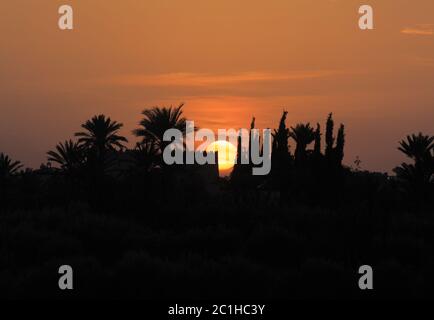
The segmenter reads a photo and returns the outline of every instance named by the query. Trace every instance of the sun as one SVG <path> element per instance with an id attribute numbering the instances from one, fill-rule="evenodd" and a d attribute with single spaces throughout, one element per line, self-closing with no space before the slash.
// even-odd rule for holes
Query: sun
<path id="1" fill-rule="evenodd" d="M 234 167 L 236 159 L 237 150 L 235 146 L 231 143 L 223 140 L 212 142 L 206 149 L 207 152 L 218 152 L 218 159 L 219 171 L 225 171 L 230 169 Z"/>

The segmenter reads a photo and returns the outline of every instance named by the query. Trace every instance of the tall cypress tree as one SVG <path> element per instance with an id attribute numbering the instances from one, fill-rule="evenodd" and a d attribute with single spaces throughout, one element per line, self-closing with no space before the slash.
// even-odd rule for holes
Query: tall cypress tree
<path id="1" fill-rule="evenodd" d="M 255 127 L 255 117 L 253 117 L 252 120 L 250 128 L 249 137 L 248 157 L 250 166 L 252 166 L 251 149 L 252 151 L 252 131 Z"/>
<path id="2" fill-rule="evenodd" d="M 274 134 L 273 134 L 276 153 L 280 155 L 284 155 L 288 154 L 289 150 L 288 142 L 289 134 L 289 130 L 286 126 L 286 118 L 288 113 L 289 112 L 285 111 L 283 113 L 280 121 L 278 130 L 275 130 Z"/>
<path id="3" fill-rule="evenodd" d="M 321 136 L 320 125 L 321 124 L 317 123 L 317 127 L 315 132 L 315 136 L 314 151 L 315 156 L 319 156 L 321 153 Z"/>
<path id="4" fill-rule="evenodd" d="M 326 127 L 326 134 L 325 138 L 326 144 L 325 154 L 328 159 L 331 159 L 333 152 L 334 136 L 333 138 L 334 122 L 332 118 L 332 113 L 330 113 L 327 120 Z"/>
<path id="5" fill-rule="evenodd" d="M 247 187 L 251 181 L 251 172 L 252 168 L 251 149 L 252 142 L 251 135 L 252 130 L 255 128 L 255 120 L 254 116 L 251 123 L 250 130 L 248 140 L 248 149 L 242 147 L 242 131 L 240 130 L 237 141 L 237 153 L 236 162 L 230 176 L 232 183 L 238 187 Z M 243 164 L 243 160 L 248 160 L 248 164 Z"/>
<path id="6" fill-rule="evenodd" d="M 334 155 L 335 153 L 335 160 L 337 165 L 340 166 L 342 165 L 342 161 L 344 157 L 345 134 L 345 128 L 343 124 L 341 124 L 337 134 L 336 145 Z"/>

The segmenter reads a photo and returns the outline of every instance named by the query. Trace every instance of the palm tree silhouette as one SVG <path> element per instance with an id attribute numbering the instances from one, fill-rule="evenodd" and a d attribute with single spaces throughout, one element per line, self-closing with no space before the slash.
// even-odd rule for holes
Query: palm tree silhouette
<path id="1" fill-rule="evenodd" d="M 310 122 L 306 124 L 297 124 L 295 128 L 292 126 L 289 135 L 296 143 L 295 158 L 298 163 L 306 158 L 306 147 L 310 144 L 315 140 L 316 136 L 314 129 L 310 126 Z"/>
<path id="2" fill-rule="evenodd" d="M 134 157 L 138 167 L 147 172 L 147 171 L 151 170 L 154 166 L 158 164 L 158 155 L 159 151 L 153 141 L 146 141 L 148 142 L 137 143 L 135 148 L 133 151 Z"/>
<path id="3" fill-rule="evenodd" d="M 417 135 L 413 134 L 407 136 L 405 140 L 400 141 L 398 149 L 399 150 L 410 158 L 414 160 L 414 164 L 410 164 L 404 163 L 393 170 L 396 174 L 399 181 L 403 182 L 407 187 L 408 191 L 424 196 L 425 192 L 430 188 L 429 184 L 433 182 L 434 168 L 434 156 L 432 152 L 434 151 L 434 136 L 430 136 L 420 133 Z"/>
<path id="4" fill-rule="evenodd" d="M 157 107 L 145 110 L 141 113 L 144 117 L 139 124 L 141 128 L 133 130 L 133 134 L 143 139 L 143 142 L 151 141 L 155 143 L 162 154 L 166 146 L 171 143 L 163 140 L 164 134 L 168 129 L 177 129 L 184 133 L 186 132 L 186 119 L 182 116 L 183 112 L 182 109 L 184 105 L 182 104 L 175 108 L 171 107 L 165 107 L 161 108 Z"/>
<path id="5" fill-rule="evenodd" d="M 79 137 L 78 143 L 87 148 L 92 149 L 98 152 L 99 156 L 110 150 L 116 150 L 116 147 L 120 149 L 124 148 L 123 142 L 129 142 L 126 138 L 117 134 L 119 130 L 123 127 L 123 124 L 112 120 L 104 115 L 98 115 L 100 116 L 95 116 L 90 120 L 80 126 L 87 131 L 75 133 L 75 137 Z"/>
<path id="6" fill-rule="evenodd" d="M 418 171 L 415 165 L 412 164 L 402 163 L 402 165 L 392 170 L 396 173 L 396 174 L 399 180 L 405 182 L 409 183 L 413 183 L 419 181 L 422 176 L 421 175 Z"/>
<path id="7" fill-rule="evenodd" d="M 11 176 L 16 174 L 23 166 L 19 161 L 14 161 L 8 156 L 3 153 L 0 153 L 0 179 L 3 179 Z"/>
<path id="8" fill-rule="evenodd" d="M 417 135 L 414 134 L 406 136 L 406 140 L 399 141 L 400 147 L 397 148 L 410 158 L 414 160 L 416 163 L 420 163 L 426 160 L 431 157 L 431 151 L 434 150 L 434 136 L 423 135 L 421 132 Z"/>
<path id="9" fill-rule="evenodd" d="M 72 140 L 68 140 L 63 143 L 60 143 L 57 145 L 55 150 L 47 152 L 48 157 L 48 161 L 54 162 L 60 165 L 61 169 L 66 172 L 70 172 L 74 171 L 80 167 L 83 163 L 85 158 L 82 146 L 77 142 L 73 142 Z"/>
<path id="10" fill-rule="evenodd" d="M 86 157 L 88 168 L 92 170 L 97 176 L 102 176 L 110 168 L 113 163 L 114 157 L 114 151 L 125 148 L 125 146 L 121 143 L 129 141 L 125 137 L 118 135 L 118 131 L 123 127 L 123 124 L 112 120 L 104 115 L 97 115 L 80 126 L 87 131 L 75 133 L 75 137 L 79 137 L 78 144 L 83 147 Z"/>

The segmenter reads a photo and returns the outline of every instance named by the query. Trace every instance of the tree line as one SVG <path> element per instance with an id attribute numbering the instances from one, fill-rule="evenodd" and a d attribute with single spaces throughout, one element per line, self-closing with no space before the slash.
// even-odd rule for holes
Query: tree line
<path id="1" fill-rule="evenodd" d="M 76 132 L 73 139 L 58 143 L 53 150 L 47 152 L 47 164 L 43 164 L 39 170 L 23 169 L 23 165 L 18 161 L 13 160 L 6 154 L 0 152 L 0 182 L 5 189 L 12 180 L 34 173 L 44 173 L 61 178 L 71 184 L 83 183 L 90 189 L 102 189 L 109 179 L 126 180 L 141 177 L 151 185 L 155 183 L 163 188 L 160 194 L 169 192 L 177 166 L 167 166 L 162 159 L 163 150 L 170 144 L 162 138 L 167 129 L 176 128 L 185 134 L 186 126 L 186 119 L 183 115 L 183 104 L 176 107 L 155 107 L 144 110 L 138 128 L 131 132 L 141 140 L 132 148 L 126 148 L 127 138 L 119 134 L 122 124 L 104 115 L 96 115 L 81 125 L 81 131 Z M 334 205 L 344 196 L 346 183 L 359 175 L 369 174 L 360 170 L 358 162 L 355 169 L 343 165 L 346 138 L 344 125 L 340 124 L 336 130 L 332 113 L 327 116 L 324 134 L 320 124 L 300 123 L 287 128 L 287 114 L 284 110 L 277 128 L 273 132 L 272 137 L 271 174 L 263 177 L 255 177 L 251 175 L 251 164 L 242 164 L 241 157 L 250 155 L 241 149 L 241 135 L 238 140 L 237 155 L 237 162 L 228 179 L 223 182 L 227 189 L 240 193 L 259 192 L 269 195 L 277 192 L 280 204 L 301 199 L 313 204 L 325 204 Z M 434 136 L 419 133 L 410 135 L 398 143 L 398 150 L 405 154 L 413 162 L 401 164 L 393 170 L 396 176 L 383 178 L 389 186 L 392 182 L 396 192 L 401 192 L 413 201 L 422 202 L 429 198 L 433 192 L 434 152 Z M 290 139 L 295 142 L 294 152 L 290 147 Z M 253 130 L 255 126 L 254 117 L 250 126 Z"/>

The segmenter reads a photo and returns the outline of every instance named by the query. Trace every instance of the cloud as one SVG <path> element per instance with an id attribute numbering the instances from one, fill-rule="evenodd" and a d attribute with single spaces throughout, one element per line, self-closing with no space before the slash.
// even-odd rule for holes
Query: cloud
<path id="1" fill-rule="evenodd" d="M 335 90 L 340 92 L 342 87 L 346 87 L 351 79 L 358 75 L 364 75 L 368 71 L 359 69 L 312 69 L 310 70 L 295 70 L 279 72 L 264 72 L 260 71 L 252 72 L 218 72 L 202 73 L 198 72 L 139 74 L 135 73 L 112 75 L 87 80 L 86 85 L 99 90 L 103 88 L 112 93 L 127 92 L 131 95 L 146 95 L 147 99 L 178 98 L 185 101 L 183 97 L 220 97 L 229 96 L 262 98 L 267 97 L 303 95 L 308 96 L 315 96 L 329 94 Z"/>
<path id="2" fill-rule="evenodd" d="M 330 70 L 321 70 L 319 71 L 308 71 L 284 73 L 248 72 L 243 73 L 221 74 L 185 73 L 172 73 L 148 75 L 133 74 L 129 75 L 122 75 L 98 80 L 99 83 L 126 86 L 141 86 L 164 87 L 168 86 L 173 87 L 198 87 L 221 86 L 239 84 L 274 82 L 323 78 L 342 73 L 342 72 Z"/>
<path id="3" fill-rule="evenodd" d="M 419 24 L 413 27 L 408 27 L 401 30 L 401 34 L 412 35 L 426 36 L 430 36 L 434 35 L 434 24 Z"/>

